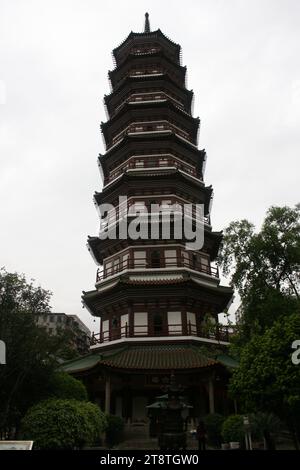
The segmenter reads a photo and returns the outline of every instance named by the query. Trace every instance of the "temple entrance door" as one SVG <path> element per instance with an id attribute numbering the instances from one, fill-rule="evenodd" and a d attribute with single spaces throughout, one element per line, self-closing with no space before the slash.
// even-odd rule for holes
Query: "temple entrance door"
<path id="1" fill-rule="evenodd" d="M 146 422 L 147 420 L 147 409 L 146 407 L 148 403 L 147 397 L 141 396 L 136 396 L 133 398 L 132 407 L 132 422 Z"/>

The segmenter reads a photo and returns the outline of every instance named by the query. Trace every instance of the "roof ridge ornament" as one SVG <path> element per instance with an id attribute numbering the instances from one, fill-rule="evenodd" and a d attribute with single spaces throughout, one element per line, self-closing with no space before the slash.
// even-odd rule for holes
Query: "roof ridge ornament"
<path id="1" fill-rule="evenodd" d="M 149 14 L 147 11 L 145 14 L 145 21 L 144 32 L 146 33 L 150 33 L 151 29 L 150 31 L 150 27 Z"/>

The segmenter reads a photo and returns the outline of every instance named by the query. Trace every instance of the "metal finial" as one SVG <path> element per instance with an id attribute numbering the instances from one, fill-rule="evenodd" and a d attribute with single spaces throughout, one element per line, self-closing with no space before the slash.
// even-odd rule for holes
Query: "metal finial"
<path id="1" fill-rule="evenodd" d="M 150 28 L 149 15 L 147 11 L 145 14 L 145 23 L 144 32 L 146 33 L 150 33 Z"/>

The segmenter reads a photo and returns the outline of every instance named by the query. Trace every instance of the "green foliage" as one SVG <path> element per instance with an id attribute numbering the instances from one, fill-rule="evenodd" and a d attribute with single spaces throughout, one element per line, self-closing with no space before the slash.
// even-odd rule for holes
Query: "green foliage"
<path id="1" fill-rule="evenodd" d="M 225 442 L 240 442 L 240 444 L 242 444 L 244 440 L 245 433 L 244 432 L 243 417 L 240 415 L 230 415 L 224 422 L 222 426 L 222 435 Z"/>
<path id="2" fill-rule="evenodd" d="M 251 429 L 252 434 L 259 438 L 263 438 L 267 432 L 270 435 L 279 431 L 282 429 L 282 424 L 279 418 L 272 413 L 266 412 L 259 412 L 250 414 L 249 418 Z"/>
<path id="3" fill-rule="evenodd" d="M 123 439 L 124 427 L 124 423 L 123 419 L 117 416 L 113 415 L 107 415 L 106 441 L 109 447 L 113 447 L 115 445 L 119 444 Z"/>
<path id="4" fill-rule="evenodd" d="M 292 352 L 291 345 L 294 340 L 300 338 L 300 314 L 295 314 L 278 321 L 263 334 L 254 336 L 241 351 L 239 368 L 233 372 L 229 390 L 232 396 L 237 397 L 247 411 L 265 411 L 274 412 L 284 420 L 288 419 L 294 422 L 300 422 L 300 367 L 293 364 L 291 358 Z"/>
<path id="5" fill-rule="evenodd" d="M 6 344 L 6 367 L 0 367 L 0 430 L 17 427 L 21 417 L 29 407 L 48 396 L 49 388 L 49 382 L 61 358 L 70 357 L 70 348 L 68 344 L 68 332 L 62 332 L 56 335 L 49 335 L 45 329 L 38 326 L 37 321 L 39 315 L 46 315 L 50 313 L 50 292 L 38 287 L 34 286 L 33 282 L 28 282 L 23 274 L 9 273 L 2 268 L 0 272 L 0 337 Z"/>
<path id="6" fill-rule="evenodd" d="M 51 450 L 80 448 L 87 446 L 93 445 L 99 438 L 100 433 L 104 431 L 106 426 L 106 419 L 104 413 L 100 410 L 98 406 L 91 403 L 73 400 L 61 400 L 51 399 L 43 401 L 29 409 L 22 421 L 21 430 L 22 438 L 33 440 L 35 449 L 51 449 Z"/>
<path id="7" fill-rule="evenodd" d="M 85 385 L 81 381 L 76 379 L 68 374 L 64 372 L 55 372 L 52 376 L 50 380 L 49 389 L 49 395 L 61 399 L 74 399 L 80 401 L 87 401 L 88 399 L 87 391 Z"/>
<path id="8" fill-rule="evenodd" d="M 49 335 L 45 329 L 38 327 L 36 319 L 41 314 L 48 314 L 50 310 L 49 302 L 51 293 L 39 287 L 34 286 L 33 282 L 27 282 L 25 276 L 15 273 L 9 273 L 0 268 L 0 338 L 6 343 L 7 363 L 4 367 L 0 367 L 0 429 L 17 426 L 19 419 L 30 406 L 45 397 L 49 384 L 49 378 L 57 366 L 59 358 L 63 358 L 68 350 L 66 346 L 66 334 L 56 335 Z"/>
<path id="9" fill-rule="evenodd" d="M 207 433 L 208 440 L 211 445 L 220 447 L 222 440 L 222 426 L 225 418 L 221 415 L 216 413 L 215 414 L 211 414 L 207 415 L 204 419 L 204 422 Z"/>
<path id="10" fill-rule="evenodd" d="M 219 261 L 223 269 L 223 274 L 230 276 L 231 285 L 236 288 L 241 296 L 243 315 L 239 333 L 240 345 L 244 343 L 253 334 L 261 333 L 273 324 L 274 320 L 300 310 L 299 290 L 300 258 L 300 205 L 294 208 L 284 207 L 270 207 L 260 231 L 255 233 L 254 226 L 246 220 L 232 222 L 224 232 L 224 237 L 219 257 Z"/>

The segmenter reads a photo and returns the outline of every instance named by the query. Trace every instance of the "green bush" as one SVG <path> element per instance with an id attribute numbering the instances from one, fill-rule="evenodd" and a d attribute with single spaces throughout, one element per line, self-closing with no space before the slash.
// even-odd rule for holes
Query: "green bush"
<path id="1" fill-rule="evenodd" d="M 225 418 L 221 415 L 216 413 L 217 414 L 211 414 L 207 415 L 204 419 L 204 422 L 207 434 L 208 441 L 212 446 L 216 446 L 220 447 L 221 446 L 222 438 L 222 426 Z"/>
<path id="2" fill-rule="evenodd" d="M 92 445 L 97 441 L 99 434 L 105 430 L 107 422 L 104 414 L 97 405 L 87 402 L 72 400 L 49 399 L 41 402 L 28 410 L 21 423 L 21 434 L 23 439 L 34 440 L 34 447 L 38 449 L 51 449 L 51 450 L 80 448 Z"/>
<path id="3" fill-rule="evenodd" d="M 112 447 L 122 442 L 124 433 L 124 423 L 123 419 L 117 416 L 113 415 L 108 415 L 106 416 L 107 420 L 106 437 L 106 442 L 109 447 Z"/>
<path id="4" fill-rule="evenodd" d="M 60 399 L 72 399 L 80 401 L 87 401 L 88 399 L 87 391 L 85 385 L 81 381 L 76 379 L 68 374 L 64 372 L 55 372 L 50 380 L 49 389 L 49 396 L 54 397 Z"/>
<path id="5" fill-rule="evenodd" d="M 89 442 L 92 444 L 99 444 L 101 438 L 101 434 L 107 429 L 108 422 L 107 421 L 107 417 L 103 411 L 99 407 L 99 406 L 90 402 L 80 402 L 79 405 L 82 411 L 88 422 L 87 430 L 89 434 Z"/>
<path id="6" fill-rule="evenodd" d="M 225 442 L 239 442 L 243 445 L 244 439 L 244 433 L 243 416 L 239 415 L 230 415 L 224 422 L 222 428 L 222 435 Z"/>

